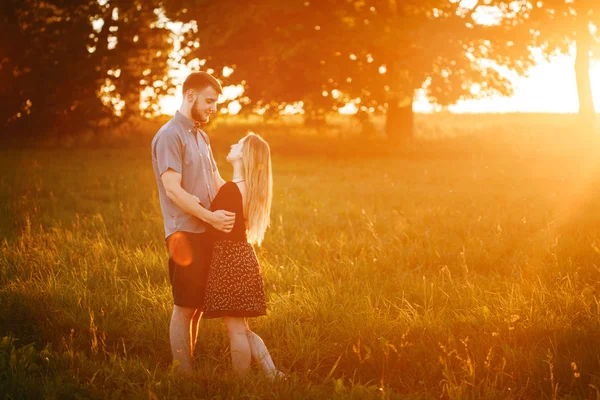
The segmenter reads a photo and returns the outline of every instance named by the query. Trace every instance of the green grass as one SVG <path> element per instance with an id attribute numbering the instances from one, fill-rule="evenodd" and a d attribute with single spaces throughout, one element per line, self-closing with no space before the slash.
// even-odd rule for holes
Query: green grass
<path id="1" fill-rule="evenodd" d="M 168 325 L 172 305 L 156 185 L 151 169 L 148 138 L 140 139 L 144 147 L 123 149 L 43 149 L 0 152 L 0 235 L 4 237 L 0 250 L 0 356 L 0 392 L 6 399 L 43 398 L 392 398 L 600 398 L 600 173 L 598 144 L 571 138 L 568 118 L 517 120 L 468 116 L 466 123 L 447 116 L 420 124 L 421 137 L 435 138 L 392 147 L 379 138 L 363 139 L 338 133 L 302 136 L 302 127 L 275 125 L 253 128 L 273 143 L 275 188 L 272 225 L 258 254 L 264 273 L 270 315 L 253 320 L 251 326 L 265 340 L 277 365 L 293 377 L 290 381 L 273 385 L 256 369 L 246 381 L 238 381 L 230 371 L 227 337 L 219 320 L 203 321 L 196 353 L 196 371 L 193 379 L 181 380 L 171 372 Z M 211 133 L 223 176 L 229 178 L 231 170 L 223 160 L 228 144 L 239 137 L 249 126 L 220 124 Z"/>

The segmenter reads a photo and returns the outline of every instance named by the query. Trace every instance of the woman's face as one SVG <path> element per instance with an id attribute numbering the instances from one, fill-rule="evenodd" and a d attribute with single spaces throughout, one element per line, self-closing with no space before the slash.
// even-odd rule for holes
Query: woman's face
<path id="1" fill-rule="evenodd" d="M 235 161 L 241 160 L 242 158 L 243 143 L 245 139 L 245 137 L 241 139 L 235 144 L 231 145 L 230 151 L 226 159 L 227 161 L 231 163 Z"/>

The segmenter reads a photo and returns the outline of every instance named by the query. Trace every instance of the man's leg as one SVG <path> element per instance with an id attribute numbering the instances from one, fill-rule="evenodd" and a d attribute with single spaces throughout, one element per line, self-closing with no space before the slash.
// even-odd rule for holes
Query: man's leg
<path id="1" fill-rule="evenodd" d="M 200 322 L 202 314 L 203 314 L 201 310 L 196 310 L 192 319 L 191 324 L 191 329 L 192 351 L 192 356 L 194 352 L 197 340 Z"/>
<path id="2" fill-rule="evenodd" d="M 191 325 L 196 309 L 192 308 L 182 307 L 174 305 L 170 326 L 170 340 L 173 358 L 173 362 L 178 361 L 180 370 L 183 373 L 188 374 L 192 372 L 192 348 Z"/>

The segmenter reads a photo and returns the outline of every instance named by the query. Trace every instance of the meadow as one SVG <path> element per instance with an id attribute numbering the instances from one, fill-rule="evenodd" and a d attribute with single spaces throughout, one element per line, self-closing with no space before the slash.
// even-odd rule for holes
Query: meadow
<path id="1" fill-rule="evenodd" d="M 417 140 L 391 144 L 376 134 L 365 138 L 352 123 L 309 129 L 295 123 L 222 122 L 208 128 L 223 177 L 228 179 L 232 171 L 223 159 L 229 146 L 249 128 L 261 133 L 272 145 L 275 184 L 272 223 L 262 246 L 256 249 L 264 274 L 270 315 L 252 320 L 251 326 L 266 342 L 277 366 L 291 376 L 287 381 L 272 383 L 255 367 L 247 379 L 237 380 L 231 372 L 226 333 L 220 320 L 203 321 L 195 354 L 195 375 L 190 379 L 178 378 L 170 364 L 168 326 L 172 305 L 160 209 L 150 161 L 150 142 L 154 128 L 130 137 L 128 146 L 109 148 L 68 142 L 63 146 L 0 150 L 0 396 L 6 399 L 121 398 L 179 399 L 189 398 L 342 399 L 576 399 L 600 399 L 600 147 L 597 141 L 578 136 L 572 116 L 420 115 L 417 119 Z"/>

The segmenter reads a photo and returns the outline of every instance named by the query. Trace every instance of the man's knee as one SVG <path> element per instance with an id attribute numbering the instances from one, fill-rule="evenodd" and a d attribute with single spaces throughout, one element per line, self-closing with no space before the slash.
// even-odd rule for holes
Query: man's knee
<path id="1" fill-rule="evenodd" d="M 197 311 L 198 310 L 194 308 L 184 307 L 174 305 L 173 312 L 173 317 L 180 319 L 191 321 L 194 317 Z"/>

